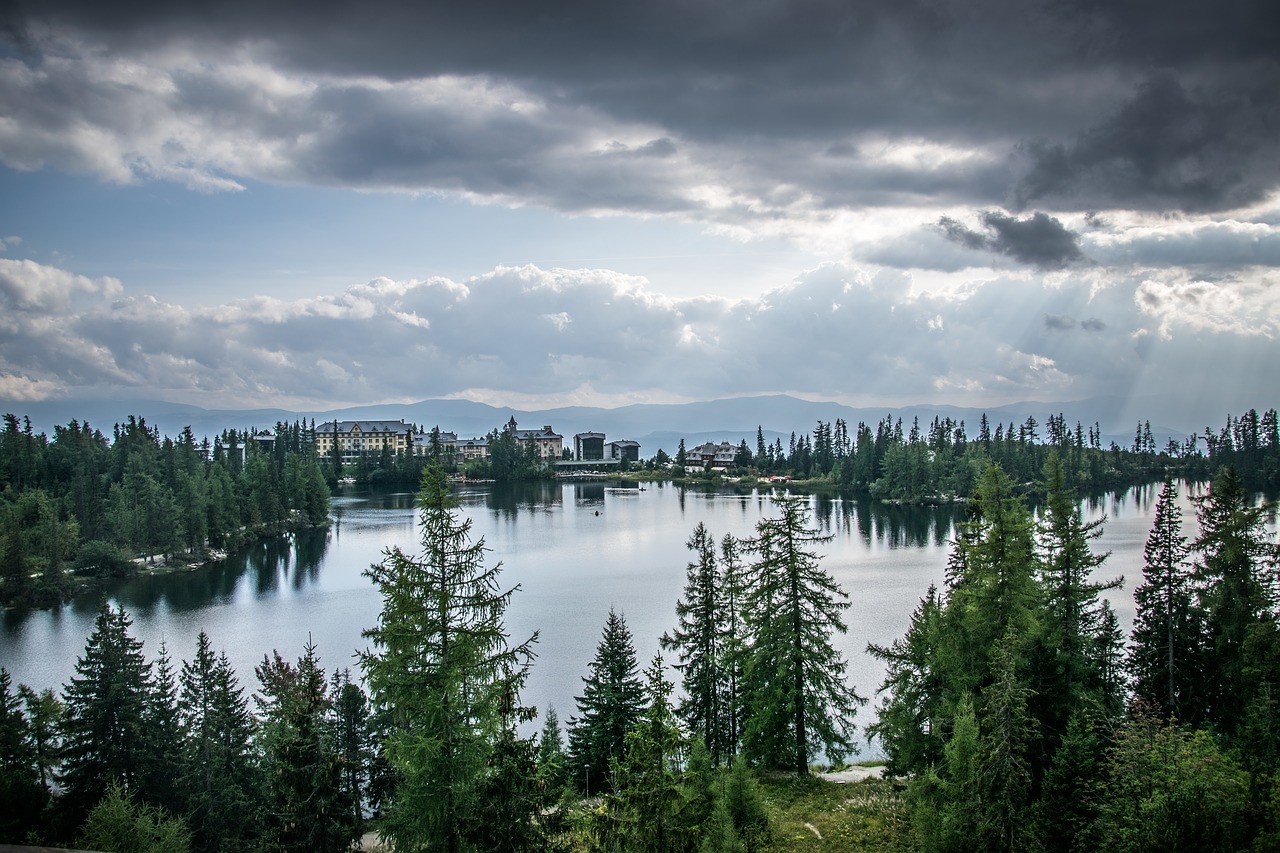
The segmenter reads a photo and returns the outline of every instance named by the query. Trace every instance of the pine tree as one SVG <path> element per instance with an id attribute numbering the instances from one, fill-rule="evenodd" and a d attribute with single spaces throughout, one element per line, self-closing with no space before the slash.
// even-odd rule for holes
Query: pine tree
<path id="1" fill-rule="evenodd" d="M 665 677 L 662 659 L 658 654 L 645 671 L 647 704 L 639 719 L 627 735 L 624 755 L 615 762 L 616 787 L 606 800 L 604 836 L 607 848 L 616 846 L 629 851 L 661 853 L 683 849 L 688 828 L 680 826 L 678 818 L 682 802 L 679 771 L 684 751 L 684 739 L 668 701 L 673 685 Z"/>
<path id="2" fill-rule="evenodd" d="M 147 743 L 143 775 L 139 789 L 142 801 L 161 807 L 170 815 L 181 814 L 185 808 L 179 787 L 173 784 L 174 769 L 181 766 L 183 746 L 177 677 L 166 644 L 162 641 L 153 665 L 153 677 L 145 708 L 145 724 Z"/>
<path id="3" fill-rule="evenodd" d="M 111 782 L 118 781 L 127 791 L 137 788 L 144 774 L 147 737 L 145 717 L 151 671 L 142 654 L 142 642 L 130 637 L 128 630 L 132 622 L 123 609 L 114 610 L 104 602 L 95 620 L 95 626 L 69 684 L 64 689 L 65 712 L 61 724 L 63 805 L 76 823 L 106 795 Z"/>
<path id="4" fill-rule="evenodd" d="M 573 777 L 581 778 L 585 794 L 611 789 L 610 764 L 625 755 L 625 736 L 638 720 L 644 704 L 644 688 L 639 678 L 635 652 L 631 634 L 623 616 L 611 608 L 596 653 L 584 682 L 583 695 L 576 697 L 578 715 L 569 721 L 569 747 Z"/>
<path id="5" fill-rule="evenodd" d="M 1194 606 L 1193 580 L 1186 537 L 1181 532 L 1181 517 L 1176 504 L 1177 493 L 1172 481 L 1166 481 L 1157 500 L 1153 524 L 1144 549 L 1143 582 L 1134 592 L 1136 610 L 1127 665 L 1133 679 L 1133 693 L 1166 718 L 1175 717 L 1184 723 L 1197 724 L 1205 717 L 1204 700 L 1193 695 L 1203 651 L 1199 613 Z"/>
<path id="6" fill-rule="evenodd" d="M 1275 574 L 1278 558 L 1276 544 L 1271 541 L 1265 525 L 1266 508 L 1253 505 L 1234 469 L 1226 467 L 1216 475 L 1209 494 L 1195 499 L 1201 533 L 1192 546 L 1200 556 L 1196 568 L 1208 644 L 1208 666 L 1202 669 L 1213 678 L 1207 688 L 1210 704 L 1209 720 L 1225 732 L 1233 732 L 1243 719 L 1246 708 L 1253 698 L 1246 686 L 1245 644 L 1251 632 L 1262 625 L 1276 604 Z"/>
<path id="7" fill-rule="evenodd" d="M 343 797 L 351 810 L 351 824 L 358 827 L 363 823 L 364 805 L 371 800 L 371 778 L 376 757 L 376 748 L 372 740 L 368 699 L 358 683 L 352 682 L 349 670 L 334 671 L 330 684 L 330 694 L 333 704 L 332 734 L 334 749 L 340 760 Z"/>
<path id="8" fill-rule="evenodd" d="M 42 783 L 29 720 L 22 706 L 19 695 L 11 690 L 11 677 L 6 669 L 0 666 L 0 839 L 22 839 L 27 832 L 35 827 L 49 795 Z"/>
<path id="9" fill-rule="evenodd" d="M 720 612 L 723 631 L 721 657 L 725 681 L 723 698 L 726 738 L 725 762 L 739 750 L 743 724 L 743 671 L 746 648 L 746 627 L 742 612 L 744 592 L 743 583 L 744 570 L 739 540 L 727 533 L 720 542 Z"/>
<path id="10" fill-rule="evenodd" d="M 415 559 L 394 546 L 366 573 L 382 591 L 383 603 L 377 626 L 364 632 L 374 646 L 360 655 L 375 707 L 388 713 L 389 724 L 383 748 L 401 780 L 383 815 L 382 831 L 399 848 L 441 849 L 453 853 L 464 848 L 466 831 L 477 811 L 479 789 L 490 750 L 503 732 L 502 702 L 516 691 L 531 660 L 534 637 L 516 646 L 509 645 L 502 618 L 515 590 L 498 591 L 499 565 L 484 567 L 484 540 L 471 541 L 471 521 L 460 516 L 443 471 L 435 467 L 424 470 L 418 498 L 422 551 Z"/>
<path id="11" fill-rule="evenodd" d="M 893 775 L 906 776 L 922 773 L 942 760 L 943 681 L 940 660 L 941 605 L 935 588 L 931 586 L 912 616 L 906 634 L 888 647 L 868 644 L 867 652 L 886 664 L 886 675 L 878 693 L 887 694 L 877 709 L 877 719 L 868 729 L 868 734 L 878 739 L 887 757 L 887 771 Z"/>
<path id="12" fill-rule="evenodd" d="M 261 800 L 260 784 L 252 753 L 253 722 L 241 688 L 225 653 L 215 656 L 209 637 L 202 630 L 197 638 L 196 654 L 193 660 L 184 662 L 179 679 L 181 688 L 179 707 L 186 751 L 181 780 L 194 849 L 209 852 L 242 849 L 261 828 L 256 809 Z"/>
<path id="13" fill-rule="evenodd" d="M 728 691 L 724 642 L 724 590 L 716 557 L 715 542 L 701 521 L 695 528 L 685 546 L 695 555 L 687 567 L 687 580 L 683 598 L 676 602 L 678 625 L 675 631 L 662 635 L 662 648 L 677 651 L 679 662 L 675 667 L 682 672 L 684 695 L 679 706 L 679 714 L 691 732 L 699 736 L 709 752 L 713 766 L 718 766 L 732 748 L 726 709 Z"/>
<path id="14" fill-rule="evenodd" d="M 1046 498 L 1039 531 L 1041 578 L 1044 594 L 1041 627 L 1047 666 L 1039 677 L 1039 714 L 1055 738 L 1065 731 L 1066 723 L 1077 706 L 1102 700 L 1103 676 L 1092 653 L 1102 627 L 1099 593 L 1121 586 L 1121 578 L 1102 583 L 1091 580 L 1091 573 L 1105 561 L 1109 553 L 1093 553 L 1089 543 L 1101 536 L 1105 519 L 1084 523 L 1076 495 L 1066 486 L 1064 472 L 1056 449 L 1052 449 L 1045 466 Z"/>
<path id="15" fill-rule="evenodd" d="M 563 789 L 568 781 L 569 763 L 558 715 L 554 706 L 548 706 L 538 741 L 537 764 L 539 778 L 552 790 L 559 791 Z"/>
<path id="16" fill-rule="evenodd" d="M 822 749 L 831 761 L 838 761 L 854 747 L 852 717 L 863 700 L 845 680 L 846 663 L 832 644 L 831 633 L 847 631 L 840 612 L 848 607 L 847 596 L 823 568 L 813 548 L 829 539 L 809 527 L 807 498 L 785 496 L 772 499 L 781 516 L 760 521 L 750 547 L 758 560 L 746 571 L 744 610 L 752 642 L 745 666 L 747 719 L 744 734 L 744 747 L 751 758 L 771 768 L 788 768 L 807 776 L 809 760 Z"/>
<path id="17" fill-rule="evenodd" d="M 281 851 L 316 852 L 348 850 L 358 835 L 359 823 L 353 819 L 353 810 L 342 783 L 342 763 L 331 738 L 331 702 L 324 673 L 316 657 L 314 645 L 309 639 L 295 667 L 284 662 L 276 652 L 274 659 L 266 658 L 256 671 L 263 688 L 259 701 L 267 780 L 267 837 L 273 849 Z"/>

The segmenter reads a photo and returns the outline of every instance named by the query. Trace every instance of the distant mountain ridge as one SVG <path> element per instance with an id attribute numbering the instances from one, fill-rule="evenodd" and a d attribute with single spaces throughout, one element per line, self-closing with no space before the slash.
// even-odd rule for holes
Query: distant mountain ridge
<path id="1" fill-rule="evenodd" d="M 991 423 L 1022 423 L 1031 415 L 1043 427 L 1049 415 L 1063 414 L 1069 424 L 1100 425 L 1106 441 L 1129 446 L 1138 422 L 1147 420 L 1160 447 L 1171 437 L 1179 440 L 1208 426 L 1216 430 L 1225 422 L 1226 411 L 1199 422 L 1195 412 L 1179 411 L 1178 402 L 1156 397 L 1101 397 L 1057 403 L 1025 402 L 984 408 L 924 404 L 901 407 L 852 407 L 832 402 L 816 402 L 779 394 L 675 404 L 635 404 L 614 408 L 576 406 L 534 410 L 523 410 L 458 399 L 435 399 L 406 404 L 376 404 L 319 411 L 206 409 L 193 405 L 153 400 L 66 400 L 35 402 L 0 401 L 2 411 L 30 417 L 35 429 L 52 435 L 54 426 L 78 420 L 106 433 L 130 415 L 139 416 L 166 435 L 175 435 L 189 425 L 197 437 L 212 437 L 227 429 L 271 428 L 278 422 L 371 419 L 392 419 L 453 432 L 462 437 L 481 436 L 514 418 L 524 428 L 550 425 L 570 443 L 575 432 L 603 432 L 611 439 L 639 440 L 643 458 L 651 456 L 661 448 L 672 454 L 682 437 L 688 447 L 704 441 L 746 441 L 754 451 L 758 427 L 770 443 L 781 437 L 785 448 L 792 433 L 809 433 L 818 421 L 832 422 L 843 417 L 852 432 L 860 420 L 873 428 L 883 417 L 901 418 L 906 430 L 917 417 L 923 429 L 937 416 L 964 422 L 970 437 L 976 436 L 980 418 L 985 411 Z"/>

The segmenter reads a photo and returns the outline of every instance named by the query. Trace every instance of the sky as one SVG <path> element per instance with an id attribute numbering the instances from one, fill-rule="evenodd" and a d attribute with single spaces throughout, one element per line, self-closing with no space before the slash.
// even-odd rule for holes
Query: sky
<path id="1" fill-rule="evenodd" d="M 1280 7 L 1271 0 L 1080 0 L 648 0 L 644 2 L 326 2 L 10 0 L 0 6 L 0 401 L 148 397 L 217 408 L 317 409 L 446 397 L 527 408 L 687 401 L 777 393 L 857 405 L 988 404 L 1143 394 L 1182 400 L 1218 424 L 1218 413 L 1280 404 Z"/>

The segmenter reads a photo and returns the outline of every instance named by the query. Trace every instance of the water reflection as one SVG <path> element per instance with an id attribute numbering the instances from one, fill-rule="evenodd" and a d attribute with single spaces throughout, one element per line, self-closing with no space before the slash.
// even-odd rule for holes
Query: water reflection
<path id="1" fill-rule="evenodd" d="M 716 538 L 753 536 L 758 519 L 776 516 L 769 489 L 690 489 L 667 483 L 534 482 L 501 487 L 467 485 L 456 496 L 496 561 L 506 564 L 505 582 L 522 586 L 509 614 L 512 636 L 542 631 L 538 659 L 528 685 L 530 704 L 570 711 L 610 605 L 623 605 L 641 660 L 657 652 L 657 638 L 670 629 L 689 556 L 685 544 L 696 523 L 704 522 Z M 413 494 L 343 491 L 333 501 L 332 527 L 260 543 L 201 570 L 137 578 L 108 587 L 106 594 L 129 611 L 150 655 L 162 637 L 182 656 L 199 630 L 207 630 L 217 648 L 225 648 L 242 679 L 251 680 L 252 666 L 273 647 L 294 656 L 311 635 L 328 665 L 350 666 L 352 649 L 366 647 L 359 633 L 376 621 L 380 598 L 362 572 L 392 545 L 415 554 L 419 548 Z M 851 593 L 850 633 L 840 638 L 852 681 L 863 694 L 872 691 L 884 675 L 878 663 L 864 654 L 867 642 L 888 644 L 901 635 L 913 609 L 930 584 L 943 581 L 949 543 L 965 513 L 964 505 L 904 506 L 826 496 L 809 497 L 814 525 L 834 539 L 818 549 L 840 585 Z M 19 681 L 39 688 L 64 684 L 90 630 L 102 593 L 93 593 L 60 610 L 4 614 L 0 659 Z M 1106 572 L 1140 576 L 1141 551 L 1158 487 L 1087 501 L 1088 514 L 1113 513 L 1104 548 L 1115 549 Z M 1112 508 L 1124 509 L 1119 522 Z"/>

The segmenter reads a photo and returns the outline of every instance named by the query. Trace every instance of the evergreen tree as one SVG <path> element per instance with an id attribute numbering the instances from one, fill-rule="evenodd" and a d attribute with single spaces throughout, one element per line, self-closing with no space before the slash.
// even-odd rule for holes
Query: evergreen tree
<path id="1" fill-rule="evenodd" d="M 576 697 L 578 715 L 570 719 L 569 750 L 571 757 L 571 777 L 581 778 L 585 794 L 611 789 L 610 764 L 625 755 L 625 736 L 638 720 L 644 704 L 644 688 L 639 678 L 635 652 L 631 634 L 623 616 L 611 608 L 596 653 L 584 682 L 583 695 Z"/>
<path id="2" fill-rule="evenodd" d="M 537 758 L 538 775 L 547 787 L 554 791 L 561 791 L 568 782 L 569 760 L 565 747 L 564 739 L 557 712 L 553 706 L 548 706 L 538 741 Z"/>
<path id="3" fill-rule="evenodd" d="M 1229 851 L 1248 849 L 1246 841 L 1247 776 L 1234 761 L 1224 755 L 1208 731 L 1193 731 L 1138 713 L 1117 733 L 1107 756 L 1106 767 L 1099 777 L 1099 814 L 1091 830 L 1101 849 L 1123 853 L 1160 850 Z"/>
<path id="4" fill-rule="evenodd" d="M 1233 468 L 1225 468 L 1217 474 L 1208 495 L 1193 499 L 1197 506 L 1200 534 L 1192 546 L 1199 556 L 1196 568 L 1208 644 L 1207 665 L 1201 670 L 1212 679 L 1207 687 L 1211 710 L 1209 720 L 1229 734 L 1239 726 L 1253 697 L 1247 686 L 1250 678 L 1246 671 L 1245 644 L 1251 632 L 1264 624 L 1276 605 L 1277 547 L 1268 534 L 1265 523 L 1266 507 L 1254 506 Z"/>
<path id="5" fill-rule="evenodd" d="M 822 749 L 831 761 L 839 761 L 853 746 L 852 718 L 862 700 L 845 680 L 846 663 L 832 644 L 831 633 L 847 631 L 840 612 L 848 607 L 847 596 L 821 566 L 813 547 L 829 539 L 808 527 L 809 510 L 806 498 L 785 496 L 772 499 L 781 516 L 760 521 L 750 547 L 758 559 L 746 572 L 744 609 L 752 642 L 745 666 L 747 718 L 743 740 L 748 756 L 768 767 L 790 769 L 807 776 L 809 760 Z"/>
<path id="6" fill-rule="evenodd" d="M 128 851 L 132 853 L 184 853 L 191 849 L 191 834 L 180 819 L 151 804 L 140 804 L 127 794 L 118 781 L 111 784 L 105 797 L 89 814 L 78 840 L 79 846 L 88 849 L 106 851 Z"/>
<path id="7" fill-rule="evenodd" d="M 723 802 L 737 836 L 746 851 L 763 850 L 772 839 L 773 832 L 759 786 L 751 774 L 746 758 L 739 754 L 731 764 L 724 782 Z"/>
<path id="8" fill-rule="evenodd" d="M 1043 775 L 1040 795 L 1032 810 L 1031 828 L 1039 848 L 1048 853 L 1069 853 L 1081 849 L 1094 849 L 1098 846 L 1090 835 L 1090 829 L 1097 816 L 1097 805 L 1094 790 L 1102 771 L 1104 739 L 1094 727 L 1088 714 L 1079 710 L 1069 720 L 1066 732 Z"/>
<path id="9" fill-rule="evenodd" d="M 334 671 L 330 686 L 330 694 L 333 704 L 332 734 L 335 751 L 340 761 L 343 798 L 351 810 L 351 823 L 355 826 L 362 825 L 365 804 L 370 802 L 373 766 L 376 759 L 376 747 L 372 739 L 368 699 L 358 683 L 352 682 L 349 670 Z"/>
<path id="10" fill-rule="evenodd" d="M 19 691 L 24 703 L 37 774 L 41 785 L 47 796 L 51 794 L 61 754 L 60 730 L 64 707 L 52 690 L 47 688 L 38 693 L 25 685 L 19 685 Z"/>
<path id="11" fill-rule="evenodd" d="M 466 846 L 465 832 L 475 818 L 486 761 L 503 730 L 502 703 L 516 693 L 532 657 L 534 637 L 516 646 L 509 645 L 502 620 L 514 590 L 498 591 L 499 565 L 484 567 L 484 541 L 471 541 L 471 521 L 461 517 L 450 494 L 447 476 L 438 467 L 424 470 L 418 499 L 422 552 L 416 559 L 393 547 L 366 573 L 382 592 L 383 606 L 377 626 L 363 633 L 373 642 L 373 650 L 360 654 L 374 705 L 388 714 L 389 726 L 383 748 L 401 779 L 383 814 L 381 830 L 398 848 L 458 851 Z"/>
<path id="12" fill-rule="evenodd" d="M 61 800 L 74 824 L 106 796 L 110 783 L 118 781 L 126 791 L 136 790 L 143 776 L 146 759 L 146 707 L 151 673 L 142 653 L 142 642 L 130 637 L 128 630 L 132 622 L 123 609 L 114 610 L 104 602 L 97 615 L 93 632 L 87 640 L 84 655 L 76 662 L 75 674 L 64 689 L 65 712 L 61 724 L 62 755 Z"/>
<path id="13" fill-rule="evenodd" d="M 209 637 L 202 630 L 197 638 L 196 656 L 183 664 L 180 677 L 181 694 L 179 706 L 186 751 L 181 782 L 194 849 L 211 853 L 245 849 L 261 826 L 256 813 L 262 798 L 252 752 L 253 720 L 226 653 L 215 655 Z"/>
<path id="14" fill-rule="evenodd" d="M 942 760 L 943 681 L 938 657 L 941 652 L 941 605 L 935 588 L 931 586 L 912 616 L 906 634 L 888 647 L 869 644 L 866 651 L 886 664 L 886 675 L 878 693 L 887 694 L 878 707 L 876 721 L 868 727 L 868 734 L 878 739 L 887 756 L 887 770 L 891 775 L 906 776 L 922 773 Z"/>
<path id="15" fill-rule="evenodd" d="M 626 748 L 623 757 L 615 762 L 616 785 L 606 802 L 604 836 L 606 847 L 615 847 L 629 851 L 660 853 L 684 849 L 687 835 L 692 828 L 680 826 L 679 813 L 683 804 L 679 769 L 683 762 L 684 739 L 668 701 L 673 686 L 665 677 L 662 660 L 659 654 L 645 671 L 647 704 L 640 718 L 626 736 Z"/>
<path id="16" fill-rule="evenodd" d="M 539 776 L 537 761 L 539 749 L 533 738 L 520 737 L 516 726 L 532 720 L 536 713 L 533 708 L 520 706 L 517 701 L 518 679 L 512 681 L 513 690 L 502 701 L 503 728 L 487 760 L 487 768 L 479 789 L 479 807 L 468 836 L 475 849 L 485 851 L 549 851 L 559 849 L 568 825 L 561 810 L 557 808 L 557 790 L 545 784 Z"/>
<path id="17" fill-rule="evenodd" d="M 725 760 L 738 751 L 743 725 L 743 670 L 746 648 L 746 627 L 742 612 L 744 592 L 743 585 L 743 566 L 739 540 L 727 533 L 721 540 L 719 584 L 720 594 L 720 616 L 723 631 L 721 653 L 724 683 L 723 700 L 726 738 L 725 743 Z"/>
<path id="18" fill-rule="evenodd" d="M 42 783 L 30 724 L 18 694 L 11 690 L 11 678 L 7 670 L 0 666 L 0 839 L 19 840 L 37 825 L 41 813 L 48 799 L 48 792 Z"/>
<path id="19" fill-rule="evenodd" d="M 1036 579 L 1032 520 L 1021 499 L 1014 493 L 1013 482 L 993 463 L 984 470 L 969 506 L 970 518 L 960 526 L 948 567 L 948 587 L 943 644 L 948 651 L 942 662 L 948 669 L 943 678 L 952 703 L 964 693 L 978 694 L 994 679 L 992 656 L 1000 640 L 1010 632 L 1026 642 L 1037 636 L 1042 591 Z"/>
<path id="20" fill-rule="evenodd" d="M 1194 604 L 1193 580 L 1186 537 L 1181 532 L 1181 517 L 1176 504 L 1177 493 L 1172 481 L 1166 481 L 1157 500 L 1153 524 L 1144 549 L 1143 583 L 1133 592 L 1136 610 L 1128 659 L 1134 694 L 1166 718 L 1175 717 L 1184 723 L 1197 724 L 1205 718 L 1204 698 L 1194 696 L 1194 688 L 1199 680 L 1194 674 L 1203 663 L 1201 616 Z"/>
<path id="21" fill-rule="evenodd" d="M 358 835 L 359 826 L 342 782 L 342 762 L 331 737 L 330 714 L 332 705 L 324 672 L 320 667 L 310 639 L 295 667 L 283 661 L 278 654 L 265 660 L 255 671 L 264 689 L 258 700 L 261 711 L 261 732 L 267 781 L 267 839 L 273 850 L 323 853 L 348 850 Z"/>
<path id="22" fill-rule="evenodd" d="M 1034 780 L 1033 751 L 1038 745 L 1039 726 L 1027 709 L 1033 692 L 1026 686 L 1026 677 L 1019 664 L 1019 639 L 1011 631 L 999 644 L 994 654 L 995 680 L 983 693 L 982 727 L 977 758 L 980 767 L 979 802 L 984 842 L 975 846 L 988 850 L 1015 851 L 1028 849 L 1030 824 L 1028 818 Z"/>
<path id="23" fill-rule="evenodd" d="M 1089 544 L 1100 536 L 1105 519 L 1084 523 L 1075 493 L 1067 487 L 1057 449 L 1051 450 L 1044 469 L 1046 493 L 1039 538 L 1044 608 L 1040 619 L 1046 666 L 1038 676 L 1039 714 L 1054 740 L 1062 734 L 1073 711 L 1085 703 L 1103 703 L 1105 685 L 1100 661 L 1093 656 L 1102 627 L 1101 592 L 1119 587 L 1122 579 L 1099 583 L 1091 580 L 1091 573 L 1106 560 L 1108 553 L 1095 554 Z"/>
<path id="24" fill-rule="evenodd" d="M 142 779 L 139 786 L 140 800 L 161 807 L 170 815 L 180 815 L 185 809 L 180 788 L 174 784 L 175 769 L 181 766 L 184 746 L 180 714 L 177 676 L 165 643 L 162 641 L 153 665 L 153 677 L 145 708 L 145 728 L 147 741 Z"/>
<path id="25" fill-rule="evenodd" d="M 715 541 L 700 521 L 685 546 L 694 553 L 694 560 L 688 564 L 684 597 L 676 602 L 676 613 L 679 625 L 674 632 L 662 635 L 661 644 L 664 649 L 677 650 L 679 661 L 675 666 L 682 672 L 684 695 L 679 706 L 679 714 L 691 732 L 700 737 L 709 752 L 713 766 L 718 766 L 733 749 L 726 705 L 728 691 L 724 642 L 724 590 L 716 557 Z"/>

